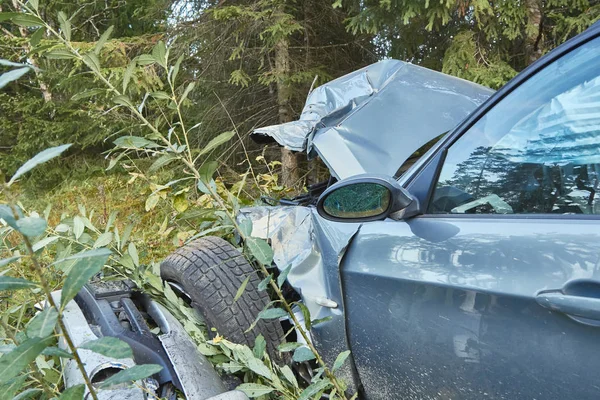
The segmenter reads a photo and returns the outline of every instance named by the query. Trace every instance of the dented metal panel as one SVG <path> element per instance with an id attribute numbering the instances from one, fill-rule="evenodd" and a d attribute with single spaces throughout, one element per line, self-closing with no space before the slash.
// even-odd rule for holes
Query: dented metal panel
<path id="1" fill-rule="evenodd" d="M 336 260 L 336 265 L 353 235 L 358 231 L 359 224 L 339 223 L 332 223 L 321 218 L 314 207 L 280 206 L 276 207 L 256 207 L 241 209 L 238 219 L 249 218 L 253 224 L 252 236 L 267 239 L 274 251 L 274 262 L 280 271 L 291 266 L 287 279 L 290 284 L 301 295 L 313 318 L 322 318 L 333 313 L 339 313 L 338 307 L 327 307 L 333 302 L 341 304 L 341 293 L 336 289 L 339 285 L 339 278 L 337 268 L 333 274 L 325 269 L 324 257 Z M 315 229 L 328 231 L 325 235 L 315 233 Z"/>
<path id="2" fill-rule="evenodd" d="M 301 295 L 303 302 L 309 310 L 312 320 L 328 318 L 328 322 L 313 324 L 310 334 L 313 342 L 326 362 L 330 365 L 342 351 L 349 350 L 345 321 L 343 296 L 341 289 L 339 265 L 349 244 L 360 228 L 359 223 L 343 223 L 328 221 L 319 216 L 315 207 L 287 206 L 277 207 L 257 207 L 241 209 L 238 219 L 249 218 L 253 224 L 252 236 L 269 240 L 274 252 L 274 262 L 281 271 L 291 266 L 287 279 L 288 283 Z M 354 383 L 358 381 L 351 355 L 348 361 L 338 372 L 349 385 L 352 391 L 356 391 Z"/>
<path id="3" fill-rule="evenodd" d="M 493 93 L 490 89 L 464 80 L 397 60 L 385 60 L 359 70 L 318 87 L 309 95 L 299 121 L 257 129 L 252 135 L 272 137 L 281 145 L 295 151 L 306 151 L 310 159 L 318 154 L 329 168 L 332 174 L 339 179 L 363 173 L 378 173 L 392 176 L 409 156 L 424 144 L 455 126 Z"/>

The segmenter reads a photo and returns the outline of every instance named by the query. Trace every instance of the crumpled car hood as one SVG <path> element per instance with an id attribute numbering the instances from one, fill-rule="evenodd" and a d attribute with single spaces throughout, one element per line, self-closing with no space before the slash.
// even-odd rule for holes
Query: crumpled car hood
<path id="1" fill-rule="evenodd" d="M 315 89 L 309 95 L 299 120 L 283 124 L 256 129 L 253 133 L 254 137 L 269 137 L 292 151 L 305 151 L 310 159 L 319 155 L 336 178 L 340 179 L 363 173 L 375 173 L 393 176 L 402 164 L 420 147 L 441 134 L 452 129 L 493 93 L 491 89 L 454 77 L 411 64 L 395 60 L 384 60 L 334 80 Z"/>

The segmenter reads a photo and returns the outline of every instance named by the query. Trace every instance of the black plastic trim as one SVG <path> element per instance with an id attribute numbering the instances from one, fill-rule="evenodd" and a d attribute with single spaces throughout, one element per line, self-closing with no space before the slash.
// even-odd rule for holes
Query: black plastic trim
<path id="1" fill-rule="evenodd" d="M 124 328 L 116 317 L 113 309 L 108 301 L 103 299 L 96 299 L 92 293 L 92 291 L 86 284 L 76 296 L 75 300 L 90 324 L 98 325 L 103 335 L 108 336 L 115 337 L 129 344 L 133 352 L 136 364 L 158 364 L 164 368 L 157 374 L 159 384 L 171 382 L 179 389 L 182 390 L 181 384 L 171 364 L 171 362 L 160 341 L 149 332 L 133 332 Z M 132 301 L 127 296 L 124 300 Z M 137 312 L 132 311 L 133 315 Z"/>

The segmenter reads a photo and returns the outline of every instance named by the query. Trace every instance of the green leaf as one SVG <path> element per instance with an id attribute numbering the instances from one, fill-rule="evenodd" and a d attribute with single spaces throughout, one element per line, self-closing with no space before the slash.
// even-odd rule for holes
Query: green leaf
<path id="1" fill-rule="evenodd" d="M 177 219 L 180 220 L 198 219 L 205 220 L 216 220 L 215 214 L 215 210 L 211 209 L 190 209 L 181 214 L 177 215 Z"/>
<path id="2" fill-rule="evenodd" d="M 12 344 L 8 344 L 6 345 L 0 345 L 0 354 L 4 354 L 8 353 L 12 351 L 16 348 L 16 345 Z"/>
<path id="3" fill-rule="evenodd" d="M 44 56 L 49 59 L 56 59 L 61 60 L 72 59 L 76 58 L 76 55 L 74 54 L 69 50 L 65 48 L 57 48 L 59 49 L 54 49 L 44 53 Z"/>
<path id="4" fill-rule="evenodd" d="M 27 27 L 35 27 L 44 25 L 43 21 L 34 15 L 21 13 L 16 13 L 18 14 L 11 18 L 11 21 L 17 25 Z"/>
<path id="5" fill-rule="evenodd" d="M 198 181 L 198 185 L 197 186 L 200 191 L 205 194 L 211 194 L 211 189 L 213 193 L 217 193 L 217 189 L 215 181 L 212 178 L 207 186 L 202 180 Z"/>
<path id="6" fill-rule="evenodd" d="M 48 347 L 41 353 L 44 355 L 51 357 L 58 357 L 71 359 L 73 358 L 72 354 L 69 353 L 57 347 Z"/>
<path id="7" fill-rule="evenodd" d="M 257 287 L 258 291 L 265 291 L 268 286 L 272 278 L 272 275 L 269 275 L 260 282 Z"/>
<path id="8" fill-rule="evenodd" d="M 6 384 L 0 385 L 0 399 L 6 400 L 13 399 L 16 393 L 21 389 L 22 389 L 28 377 L 26 374 L 24 374 L 8 381 Z"/>
<path id="9" fill-rule="evenodd" d="M 270 267 L 273 260 L 273 250 L 264 239 L 253 237 L 247 237 L 245 242 L 248 249 L 254 258 L 261 264 L 267 267 Z"/>
<path id="10" fill-rule="evenodd" d="M 266 348 L 266 341 L 261 333 L 255 338 L 255 343 L 253 349 L 253 353 L 256 358 L 261 359 L 263 358 Z"/>
<path id="11" fill-rule="evenodd" d="M 10 380 L 15 377 L 45 349 L 54 339 L 53 337 L 43 339 L 41 338 L 31 338 L 22 343 L 9 353 L 4 355 L 0 359 L 0 384 L 6 383 Z"/>
<path id="12" fill-rule="evenodd" d="M 119 359 L 128 358 L 133 358 L 133 354 L 130 346 L 125 342 L 114 337 L 104 336 L 102 338 L 84 343 L 84 344 L 78 347 L 81 349 L 86 349 L 105 356 Z"/>
<path id="13" fill-rule="evenodd" d="M 172 83 L 175 83 L 177 75 L 178 75 L 182 61 L 184 60 L 184 56 L 182 53 L 178 59 L 176 62 L 176 63 L 171 71 L 171 75 L 170 79 Z"/>
<path id="14" fill-rule="evenodd" d="M 302 303 L 298 301 L 297 305 L 300 309 L 303 315 L 304 321 L 305 321 L 305 325 L 308 330 L 310 330 L 312 325 L 311 322 L 311 317 L 310 312 L 306 306 Z"/>
<path id="15" fill-rule="evenodd" d="M 85 229 L 85 224 L 83 220 L 80 216 L 76 216 L 73 218 L 74 230 L 74 234 L 76 239 L 78 240 L 81 236 L 83 233 Z"/>
<path id="16" fill-rule="evenodd" d="M 299 386 L 296 378 L 293 372 L 289 366 L 285 365 L 281 368 L 281 372 L 285 379 L 296 388 L 300 387 Z"/>
<path id="17" fill-rule="evenodd" d="M 134 243 L 132 242 L 130 242 L 128 246 L 128 253 L 132 259 L 133 262 L 136 267 L 139 267 L 140 265 L 139 257 L 137 249 Z"/>
<path id="18" fill-rule="evenodd" d="M 291 263 L 285 270 L 281 271 L 277 279 L 277 286 L 281 288 L 283 284 L 286 280 L 289 273 L 292 267 Z"/>
<path id="19" fill-rule="evenodd" d="M 162 91 L 154 91 L 156 92 L 151 92 L 149 95 L 154 98 L 158 99 L 171 100 L 171 96 L 169 96 L 166 92 Z"/>
<path id="20" fill-rule="evenodd" d="M 26 3 L 34 10 L 37 11 L 39 7 L 39 1 L 37 0 L 30 0 Z"/>
<path id="21" fill-rule="evenodd" d="M 59 400 L 82 400 L 85 393 L 85 385 L 83 384 L 78 384 L 80 385 L 73 386 L 67 389 L 62 393 L 58 399 Z"/>
<path id="22" fill-rule="evenodd" d="M 278 345 L 277 349 L 281 352 L 287 352 L 295 350 L 300 347 L 302 346 L 302 344 L 295 342 L 288 342 Z"/>
<path id="23" fill-rule="evenodd" d="M 166 68 L 167 62 L 167 51 L 165 43 L 163 41 L 159 41 L 155 46 L 152 51 L 152 56 L 158 64 Z"/>
<path id="24" fill-rule="evenodd" d="M 38 217 L 26 217 L 16 221 L 17 230 L 22 234 L 29 237 L 35 237 L 43 234 L 47 226 L 46 220 Z"/>
<path id="25" fill-rule="evenodd" d="M 244 292 L 247 285 L 250 279 L 250 276 L 248 276 L 242 283 L 238 289 L 236 294 L 234 298 L 234 302 L 238 302 L 236 301 L 241 297 Z"/>
<path id="26" fill-rule="evenodd" d="M 80 252 L 58 260 L 57 260 L 51 264 L 53 265 L 67 261 L 74 260 L 85 259 L 97 257 L 107 257 L 112 254 L 111 250 L 104 248 L 100 248 L 98 249 L 94 249 Z"/>
<path id="27" fill-rule="evenodd" d="M 133 149 L 152 148 L 159 147 L 159 145 L 152 141 L 142 137 L 134 136 L 124 136 L 115 140 L 114 143 L 116 146 L 127 149 Z"/>
<path id="28" fill-rule="evenodd" d="M 113 238 L 113 233 L 111 232 L 105 232 L 98 237 L 93 246 L 93 248 L 97 248 L 104 247 L 108 245 L 112 242 Z"/>
<path id="29" fill-rule="evenodd" d="M 149 167 L 148 172 L 151 173 L 167 165 L 173 161 L 177 160 L 177 156 L 176 156 L 172 154 L 165 154 L 160 157 Z"/>
<path id="30" fill-rule="evenodd" d="M 43 390 L 35 388 L 30 388 L 20 393 L 11 400 L 28 400 L 40 395 L 43 391 Z"/>
<path id="31" fill-rule="evenodd" d="M 113 102 L 118 105 L 125 106 L 131 108 L 135 108 L 134 104 L 133 103 L 129 97 L 125 95 L 118 95 L 113 98 Z"/>
<path id="32" fill-rule="evenodd" d="M 92 52 L 93 53 L 88 53 L 86 54 L 82 57 L 83 61 L 90 69 L 98 74 L 100 74 L 101 68 L 100 60 L 96 54 Z"/>
<path id="33" fill-rule="evenodd" d="M 180 96 L 179 104 L 181 104 L 187 97 L 194 88 L 195 86 L 195 82 L 190 82 L 184 91 L 181 97 Z"/>
<path id="34" fill-rule="evenodd" d="M 199 168 L 200 179 L 204 184 L 211 182 L 212 178 L 218 167 L 218 163 L 214 161 L 209 162 L 205 163 Z"/>
<path id="35" fill-rule="evenodd" d="M 25 279 L 12 277 L 2 275 L 4 276 L 0 276 L 0 291 L 11 290 L 17 290 L 37 287 L 38 285 Z"/>
<path id="36" fill-rule="evenodd" d="M 0 89 L 1 89 L 9 83 L 11 82 L 19 79 L 24 75 L 31 70 L 30 67 L 23 67 L 21 68 L 15 69 L 0 75 Z"/>
<path id="37" fill-rule="evenodd" d="M 259 397 L 265 395 L 274 391 L 275 389 L 271 387 L 260 384 L 254 383 L 243 383 L 236 388 L 236 390 L 239 390 L 245 393 L 249 398 Z"/>
<path id="38" fill-rule="evenodd" d="M 4 66 L 15 67 L 22 67 L 26 66 L 25 64 L 14 62 L 8 60 L 2 59 L 0 59 L 0 65 Z"/>
<path id="39" fill-rule="evenodd" d="M 145 364 L 143 365 L 136 365 L 130 368 L 124 370 L 112 376 L 103 382 L 99 387 L 101 388 L 105 388 L 123 383 L 131 382 L 146 378 L 159 372 L 163 369 L 160 365 L 152 364 Z"/>
<path id="40" fill-rule="evenodd" d="M 216 137 L 211 140 L 199 153 L 200 156 L 205 154 L 213 150 L 221 145 L 226 143 L 236 134 L 235 131 L 228 131 L 222 133 Z"/>
<path id="41" fill-rule="evenodd" d="M 332 316 L 326 316 L 326 317 L 318 319 L 316 319 L 311 321 L 311 326 L 314 326 L 319 324 L 322 323 L 332 320 Z"/>
<path id="42" fill-rule="evenodd" d="M 261 319 L 278 319 L 282 317 L 288 316 L 288 312 L 280 308 L 271 308 L 269 309 L 263 310 L 258 314 L 258 318 Z"/>
<path id="43" fill-rule="evenodd" d="M 43 249 L 50 244 L 56 241 L 61 238 L 58 236 L 49 236 L 45 238 L 40 240 L 34 244 L 33 244 L 32 249 L 35 253 L 36 252 L 40 250 Z"/>
<path id="44" fill-rule="evenodd" d="M 58 314 L 57 310 L 53 307 L 49 307 L 44 310 L 36 315 L 29 323 L 26 330 L 27 336 L 31 338 L 38 337 L 43 338 L 48 336 L 52 334 L 56 325 L 58 318 Z"/>
<path id="45" fill-rule="evenodd" d="M 70 144 L 54 147 L 44 150 L 29 160 L 18 169 L 11 179 L 8 184 L 12 184 L 18 178 L 32 169 L 38 165 L 46 162 L 60 155 L 72 145 Z"/>
<path id="46" fill-rule="evenodd" d="M 47 29 L 43 27 L 38 29 L 31 35 L 30 39 L 30 43 L 32 47 L 36 47 L 40 42 L 44 35 L 46 30 Z"/>
<path id="47" fill-rule="evenodd" d="M 97 95 L 101 95 L 106 93 L 106 89 L 89 89 L 76 94 L 70 98 L 74 101 L 92 97 Z"/>
<path id="48" fill-rule="evenodd" d="M 136 58 L 138 64 L 143 66 L 146 65 L 152 64 L 156 62 L 155 58 L 152 56 L 147 54 L 143 54 L 139 56 Z"/>
<path id="49" fill-rule="evenodd" d="M 334 363 L 332 368 L 332 372 L 333 372 L 339 369 L 344 363 L 350 354 L 349 350 L 340 353 L 337 357 Z"/>
<path id="50" fill-rule="evenodd" d="M 323 379 L 309 385 L 301 394 L 298 398 L 298 400 L 307 400 L 311 398 L 332 384 L 328 379 Z"/>
<path id="51" fill-rule="evenodd" d="M 16 16 L 20 15 L 22 13 L 14 12 L 2 12 L 4 13 L 0 13 L 0 22 L 2 22 L 13 19 Z"/>
<path id="52" fill-rule="evenodd" d="M 121 241 L 121 245 L 120 249 L 123 249 L 129 239 L 130 236 L 133 230 L 133 224 L 128 224 L 124 229 Z"/>
<path id="53" fill-rule="evenodd" d="M 111 25 L 101 36 L 97 42 L 94 48 L 94 52 L 96 55 L 100 55 L 100 53 L 103 47 L 110 37 L 114 28 L 115 27 Z"/>
<path id="54" fill-rule="evenodd" d="M 59 12 L 58 13 L 58 19 L 60 27 L 61 30 L 66 40 L 69 41 L 71 40 L 71 24 L 66 14 L 62 11 L 61 11 Z"/>
<path id="55" fill-rule="evenodd" d="M 0 204 L 0 218 L 2 219 L 10 226 L 14 229 L 17 229 L 16 219 L 13 210 L 10 205 L 4 204 Z M 19 218 L 24 218 L 23 214 L 21 210 L 18 206 L 14 206 L 16 212 Z"/>
<path id="56" fill-rule="evenodd" d="M 312 351 L 307 347 L 302 346 L 302 347 L 297 348 L 294 352 L 292 359 L 296 362 L 303 362 L 312 360 L 316 358 Z"/>
<path id="57" fill-rule="evenodd" d="M 80 258 L 76 258 L 77 261 L 69 273 L 64 283 L 61 298 L 61 308 L 64 308 L 69 301 L 72 300 L 82 287 L 95 275 L 100 271 L 106 262 L 110 254 L 109 249 L 97 249 L 100 250 L 104 250 L 104 252 L 93 253 L 89 252 L 82 253 Z M 66 258 L 70 259 L 71 257 Z"/>
<path id="58" fill-rule="evenodd" d="M 252 220 L 249 218 L 245 218 L 239 222 L 239 226 L 242 234 L 247 237 L 251 236 L 253 224 L 252 225 Z"/>
<path id="59" fill-rule="evenodd" d="M 137 66 L 137 62 L 134 58 L 128 65 L 124 73 L 123 78 L 122 93 L 126 93 L 127 88 Z"/>
<path id="60" fill-rule="evenodd" d="M 0 268 L 11 263 L 20 259 L 22 257 L 20 256 L 14 256 L 4 259 L 0 259 Z"/>
<path id="61" fill-rule="evenodd" d="M 148 212 L 154 209 L 158 203 L 159 199 L 159 197 L 156 193 L 155 195 L 152 195 L 147 198 L 145 204 L 145 210 Z"/>
<path id="62" fill-rule="evenodd" d="M 256 374 L 264 377 L 271 380 L 271 372 L 267 366 L 260 360 L 253 356 L 245 360 L 246 367 Z"/>

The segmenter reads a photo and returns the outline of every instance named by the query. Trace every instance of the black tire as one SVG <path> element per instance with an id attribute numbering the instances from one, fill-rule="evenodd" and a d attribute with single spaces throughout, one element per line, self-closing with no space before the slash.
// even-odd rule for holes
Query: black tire
<path id="1" fill-rule="evenodd" d="M 205 319 L 209 329 L 214 327 L 220 335 L 235 343 L 245 344 L 252 348 L 256 338 L 260 333 L 265 338 L 269 355 L 277 361 L 282 361 L 276 347 L 285 341 L 282 326 L 278 320 L 259 320 L 254 329 L 245 332 L 256 319 L 259 313 L 271 301 L 266 291 L 258 292 L 259 277 L 256 271 L 246 260 L 243 255 L 228 242 L 218 237 L 205 237 L 194 241 L 180 248 L 166 258 L 160 266 L 162 279 L 175 282 L 181 286 L 192 301 L 192 305 L 198 309 Z M 238 300 L 233 302 L 237 291 L 248 276 L 251 276 L 244 291 Z"/>

